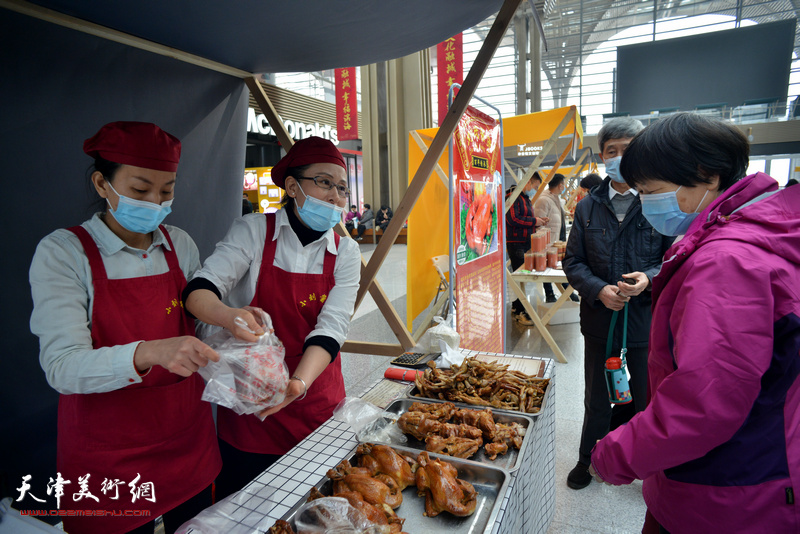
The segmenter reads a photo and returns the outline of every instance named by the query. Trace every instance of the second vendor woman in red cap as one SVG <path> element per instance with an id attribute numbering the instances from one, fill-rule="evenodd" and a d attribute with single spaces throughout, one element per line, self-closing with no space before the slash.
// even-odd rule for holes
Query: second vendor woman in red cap
<path id="1" fill-rule="evenodd" d="M 70 534 L 93 533 L 153 532 L 155 518 L 162 514 L 167 534 L 211 504 L 211 485 L 221 466 L 210 405 L 200 399 L 205 384 L 196 371 L 210 360 L 218 361 L 217 353 L 194 337 L 194 324 L 181 309 L 180 299 L 187 280 L 199 267 L 198 249 L 190 237 L 179 228 L 160 224 L 171 209 L 181 147 L 180 141 L 152 123 L 117 122 L 106 125 L 84 143 L 84 151 L 95 160 L 90 182 L 107 208 L 79 226 L 54 231 L 39 243 L 29 272 L 34 306 L 30 324 L 40 341 L 40 362 L 52 387 L 61 393 L 58 413 L 57 474 L 52 482 L 63 487 L 58 507 L 66 512 L 63 525 Z"/>
<path id="2" fill-rule="evenodd" d="M 359 283 L 361 264 L 358 246 L 352 239 L 342 238 L 331 229 L 341 220 L 349 195 L 345 162 L 331 141 L 316 137 L 311 137 L 297 142 L 272 170 L 272 181 L 285 190 L 284 207 L 273 214 L 250 214 L 235 220 L 230 230 L 184 291 L 186 309 L 203 322 L 228 329 L 241 339 L 255 341 L 255 336 L 234 324 L 236 316 L 244 318 L 255 332 L 260 328 L 247 306 L 259 307 L 271 316 L 275 332 L 286 348 L 286 360 L 291 376 L 285 401 L 262 422 L 254 415 L 240 415 L 220 406 L 218 413 L 218 431 L 224 468 L 216 484 L 218 499 L 240 489 L 329 418 L 345 394 L 339 350 L 347 335 Z"/>

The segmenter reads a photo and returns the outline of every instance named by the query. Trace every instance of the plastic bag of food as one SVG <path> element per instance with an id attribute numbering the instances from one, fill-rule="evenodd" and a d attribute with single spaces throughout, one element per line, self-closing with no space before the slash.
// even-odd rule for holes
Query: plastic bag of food
<path id="1" fill-rule="evenodd" d="M 277 488 L 255 484 L 250 484 L 243 489 L 225 498 L 211 506 L 203 510 L 197 515 L 183 524 L 176 530 L 176 534 L 262 534 L 268 531 L 275 521 L 262 514 L 258 514 L 252 510 L 252 503 L 248 507 L 247 502 L 263 502 L 273 500 Z M 254 520 L 257 515 L 258 519 Z"/>
<path id="2" fill-rule="evenodd" d="M 400 444 L 407 443 L 407 438 L 394 423 L 398 415 L 385 412 L 373 404 L 356 397 L 345 397 L 337 406 L 332 415 L 335 420 L 349 424 L 359 442 L 373 441 L 394 444 Z"/>
<path id="3" fill-rule="evenodd" d="M 271 319 L 265 312 L 261 311 L 261 318 L 265 333 L 254 343 L 245 342 L 234 337 L 230 331 L 223 330 L 203 340 L 220 355 L 220 362 L 212 362 L 198 371 L 207 383 L 201 399 L 232 409 L 239 415 L 252 414 L 277 405 L 283 402 L 289 380 L 289 370 L 284 360 L 285 348 L 274 332 Z M 237 317 L 235 323 L 251 332 L 243 319 Z"/>
<path id="4" fill-rule="evenodd" d="M 307 503 L 299 508 L 294 518 L 296 534 L 390 534 L 389 525 L 374 525 L 359 511 L 348 503 L 346 499 L 338 497 L 325 497 Z"/>
<path id="5" fill-rule="evenodd" d="M 440 342 L 444 343 L 452 349 L 458 349 L 460 344 L 460 336 L 456 330 L 442 318 L 437 316 L 433 318 L 437 325 L 430 328 L 423 336 L 429 336 L 429 341 L 427 349 L 430 352 L 444 352 Z M 418 346 L 423 344 L 419 342 Z"/>

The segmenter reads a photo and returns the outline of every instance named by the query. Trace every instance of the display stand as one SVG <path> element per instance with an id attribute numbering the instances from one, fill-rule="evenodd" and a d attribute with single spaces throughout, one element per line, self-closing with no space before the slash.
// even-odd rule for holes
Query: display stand
<path id="1" fill-rule="evenodd" d="M 230 513 L 232 525 L 270 527 L 276 520 L 284 518 L 297 503 L 305 499 L 313 486 L 343 459 L 351 455 L 359 442 L 346 423 L 330 419 L 319 428 L 287 453 L 241 491 L 252 496 L 248 499 L 237 499 L 245 502 Z M 544 377 L 551 380 L 539 415 L 533 419 L 531 442 L 520 469 L 511 474 L 510 482 L 505 492 L 496 522 L 487 532 L 494 534 L 546 534 L 555 513 L 555 365 L 551 359 L 515 355 L 512 357 L 541 360 L 545 366 Z M 388 381 L 380 380 L 363 392 L 368 393 Z M 398 511 L 402 518 L 402 506 Z"/>

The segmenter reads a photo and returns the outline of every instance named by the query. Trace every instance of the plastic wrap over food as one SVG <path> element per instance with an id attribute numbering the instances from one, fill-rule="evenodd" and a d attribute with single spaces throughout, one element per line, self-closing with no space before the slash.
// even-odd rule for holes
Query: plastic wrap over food
<path id="1" fill-rule="evenodd" d="M 310 502 L 302 506 L 294 517 L 296 534 L 390 534 L 389 525 L 374 525 L 359 511 L 349 504 L 346 499 L 338 497 L 325 497 Z"/>
<path id="2" fill-rule="evenodd" d="M 283 402 L 289 380 L 289 370 L 284 360 L 285 349 L 282 343 L 275 334 L 270 316 L 261 310 L 261 320 L 266 332 L 254 343 L 245 342 L 234 337 L 230 331 L 223 330 L 203 340 L 220 354 L 220 362 L 212 362 L 198 371 L 207 383 L 201 399 L 232 409 L 239 415 L 258 413 Z M 249 330 L 244 320 L 237 317 L 237 325 Z"/>
<path id="3" fill-rule="evenodd" d="M 333 414 L 334 419 L 349 424 L 359 442 L 373 441 L 397 444 L 407 443 L 407 439 L 395 423 L 396 414 L 386 413 L 378 407 L 357 397 L 345 397 L 338 405 Z"/>

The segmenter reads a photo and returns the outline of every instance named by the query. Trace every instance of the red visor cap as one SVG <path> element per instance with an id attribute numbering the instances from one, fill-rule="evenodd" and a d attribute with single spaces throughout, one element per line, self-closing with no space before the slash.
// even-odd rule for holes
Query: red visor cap
<path id="1" fill-rule="evenodd" d="M 290 168 L 319 163 L 331 163 L 339 165 L 346 170 L 347 168 L 344 159 L 341 154 L 332 142 L 320 137 L 312 136 L 296 142 L 285 156 L 272 168 L 271 177 L 274 184 L 285 189 L 286 170 Z"/>
<path id="2" fill-rule="evenodd" d="M 101 158 L 112 162 L 140 167 L 155 170 L 173 172 L 177 171 L 181 150 L 181 143 L 179 139 L 151 123 L 126 121 L 119 121 L 104 125 L 94 136 L 84 141 L 83 149 L 86 154 L 94 158 Z"/>

